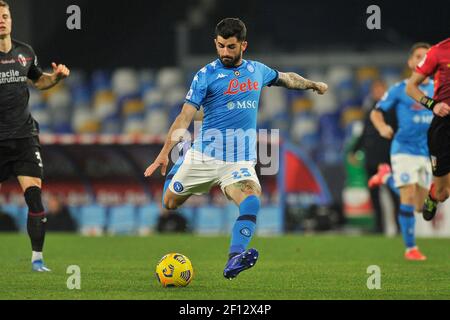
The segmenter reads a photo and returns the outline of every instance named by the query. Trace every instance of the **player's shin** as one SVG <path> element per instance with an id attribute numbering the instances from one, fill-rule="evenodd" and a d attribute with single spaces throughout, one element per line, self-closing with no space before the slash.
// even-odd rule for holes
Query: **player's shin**
<path id="1" fill-rule="evenodd" d="M 169 175 L 165 181 L 162 194 L 162 208 L 166 208 L 167 210 L 166 204 L 165 206 L 164 200 L 167 189 L 169 186 L 172 180 L 173 175 Z"/>
<path id="2" fill-rule="evenodd" d="M 239 210 L 240 214 L 236 221 L 232 230 L 231 243 L 229 253 L 230 257 L 231 257 L 244 251 L 250 242 L 254 233 L 256 227 L 256 223 L 257 215 L 259 211 L 260 207 L 260 202 L 259 198 L 255 195 L 249 195 L 245 200 L 240 203 Z"/>
<path id="3" fill-rule="evenodd" d="M 26 189 L 24 195 L 28 208 L 27 230 L 30 238 L 32 247 L 33 253 L 32 261 L 37 260 L 42 260 L 42 252 L 44 243 L 45 235 L 45 229 L 46 217 L 44 209 L 42 202 L 41 193 L 41 188 L 34 186 Z"/>
<path id="4" fill-rule="evenodd" d="M 414 206 L 411 205 L 401 204 L 399 214 L 399 222 L 401 229 L 402 234 L 405 245 L 408 248 L 412 248 L 416 246 L 415 239 L 415 225 Z"/>

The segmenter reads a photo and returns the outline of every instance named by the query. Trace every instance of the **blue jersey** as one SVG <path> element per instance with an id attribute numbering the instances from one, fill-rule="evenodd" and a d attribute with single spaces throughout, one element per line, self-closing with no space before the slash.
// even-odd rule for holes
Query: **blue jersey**
<path id="1" fill-rule="evenodd" d="M 241 161 L 256 161 L 256 147 L 257 137 L 256 133 L 257 115 L 262 87 L 271 85 L 278 79 L 278 72 L 261 63 L 255 61 L 245 60 L 237 67 L 228 68 L 223 65 L 221 61 L 217 59 L 203 68 L 195 75 L 186 98 L 186 103 L 193 105 L 198 109 L 203 106 L 204 114 L 203 123 L 199 133 L 193 144 L 193 149 L 220 160 L 232 162 Z"/>
<path id="2" fill-rule="evenodd" d="M 427 132 L 433 117 L 433 113 L 407 95 L 405 91 L 407 79 L 389 88 L 381 100 L 377 103 L 376 108 L 385 111 L 395 107 L 398 123 L 398 128 L 391 145 L 391 155 L 396 154 L 405 154 L 425 156 L 429 155 L 427 140 Z M 430 79 L 429 83 L 420 85 L 420 89 L 428 96 L 433 96 L 434 84 Z"/>

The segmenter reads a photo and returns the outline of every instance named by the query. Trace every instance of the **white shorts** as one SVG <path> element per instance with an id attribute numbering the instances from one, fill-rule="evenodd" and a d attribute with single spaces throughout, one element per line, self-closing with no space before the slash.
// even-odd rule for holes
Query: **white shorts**
<path id="1" fill-rule="evenodd" d="M 186 153 L 183 161 L 177 170 L 168 188 L 174 193 L 178 195 L 187 195 L 208 193 L 212 186 L 219 185 L 225 195 L 225 187 L 240 181 L 247 180 L 252 180 L 260 186 L 259 180 L 256 174 L 254 161 L 226 162 L 207 156 L 200 152 L 190 148 Z"/>
<path id="2" fill-rule="evenodd" d="M 424 156 L 417 156 L 406 154 L 396 154 L 391 156 L 391 164 L 396 188 L 397 187 L 401 187 L 406 185 L 417 184 L 425 189 L 429 189 L 432 179 L 432 172 L 431 163 L 428 157 Z"/>

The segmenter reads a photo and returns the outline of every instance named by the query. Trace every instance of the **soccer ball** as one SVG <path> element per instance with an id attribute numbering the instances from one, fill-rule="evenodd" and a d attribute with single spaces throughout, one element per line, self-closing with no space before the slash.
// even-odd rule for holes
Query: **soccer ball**
<path id="1" fill-rule="evenodd" d="M 162 257 L 158 263 L 156 267 L 156 277 L 160 284 L 164 287 L 184 287 L 188 285 L 191 281 L 194 274 L 192 265 L 189 259 L 185 256 L 179 253 L 169 253 Z"/>

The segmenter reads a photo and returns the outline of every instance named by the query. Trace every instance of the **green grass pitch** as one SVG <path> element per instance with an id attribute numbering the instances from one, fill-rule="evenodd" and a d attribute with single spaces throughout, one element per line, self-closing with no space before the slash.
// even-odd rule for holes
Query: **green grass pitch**
<path id="1" fill-rule="evenodd" d="M 228 237 L 213 237 L 193 235 L 156 235 L 145 237 L 133 237 L 123 236 L 94 238 L 62 234 L 47 234 L 45 252 L 46 262 L 53 272 L 44 274 L 31 272 L 29 240 L 25 234 L 0 234 L 0 299 L 165 299 L 189 300 L 202 299 L 211 300 L 222 299 L 245 300 L 249 299 L 288 300 L 313 299 L 450 299 L 450 239 L 418 239 L 418 243 L 429 260 L 422 262 L 412 262 L 403 260 L 403 248 L 401 238 L 389 238 L 374 236 L 345 236 L 331 235 L 264 237 L 253 238 L 252 246 L 259 250 L 260 258 L 255 267 L 242 273 L 232 281 L 224 279 L 222 273 L 226 258 L 229 241 Z M 189 257 L 193 264 L 195 276 L 190 285 L 184 288 L 161 288 L 154 275 L 156 264 L 163 255 L 170 252 L 180 252 Z M 66 284 L 69 276 L 66 272 L 69 265 L 78 265 L 81 269 L 81 290 L 68 290 Z M 367 267 L 375 264 L 381 268 L 381 289 L 368 290 L 366 283 L 369 276 Z"/>

